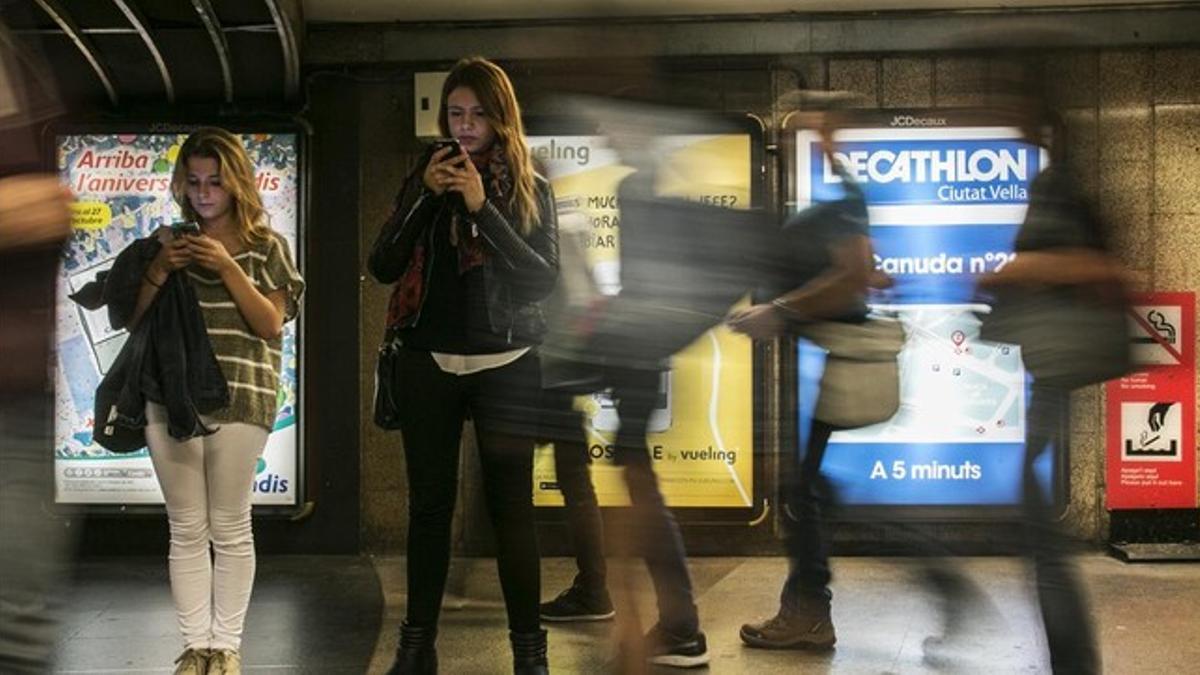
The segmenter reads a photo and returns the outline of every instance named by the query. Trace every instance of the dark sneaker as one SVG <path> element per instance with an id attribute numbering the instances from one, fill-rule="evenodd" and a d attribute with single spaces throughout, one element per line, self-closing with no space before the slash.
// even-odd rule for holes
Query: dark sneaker
<path id="1" fill-rule="evenodd" d="M 688 637 L 679 637 L 665 631 L 657 625 L 646 635 L 647 660 L 652 664 L 675 667 L 686 668 L 703 666 L 709 662 L 705 635 L 701 630 Z"/>
<path id="2" fill-rule="evenodd" d="M 832 648 L 836 642 L 836 638 L 828 604 L 817 602 L 798 610 L 781 609 L 775 616 L 760 623 L 742 625 L 739 635 L 745 644 L 751 647 L 773 649 L 793 649 L 824 650 Z"/>
<path id="3" fill-rule="evenodd" d="M 612 619 L 616 613 L 606 590 L 597 595 L 589 592 L 577 585 L 572 585 L 553 600 L 540 604 L 540 616 L 543 621 L 552 622 L 571 622 L 602 621 Z"/>

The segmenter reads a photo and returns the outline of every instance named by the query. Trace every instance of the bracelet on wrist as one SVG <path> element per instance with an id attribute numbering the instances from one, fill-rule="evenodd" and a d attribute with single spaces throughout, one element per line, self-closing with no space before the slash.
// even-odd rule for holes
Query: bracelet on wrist
<path id="1" fill-rule="evenodd" d="M 795 321 L 809 321 L 810 317 L 801 312 L 797 311 L 790 307 L 780 299 L 774 299 L 770 304 L 781 314 L 787 319 Z"/>
<path id="2" fill-rule="evenodd" d="M 162 288 L 162 282 L 155 282 L 150 275 L 148 271 L 143 277 L 146 282 L 157 288 Z"/>

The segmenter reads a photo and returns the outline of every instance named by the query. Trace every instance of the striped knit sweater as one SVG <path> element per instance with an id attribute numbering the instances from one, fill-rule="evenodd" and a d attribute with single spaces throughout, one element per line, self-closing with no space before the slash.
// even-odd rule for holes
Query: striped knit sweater
<path id="1" fill-rule="evenodd" d="M 282 337 L 266 340 L 256 336 L 244 319 L 218 274 L 194 265 L 187 271 L 196 293 L 214 352 L 229 386 L 230 402 L 228 406 L 211 414 L 213 418 L 220 421 L 249 423 L 273 430 L 278 404 L 279 371 L 282 357 Z M 292 259 L 286 241 L 273 231 L 271 237 L 234 256 L 235 261 L 264 295 L 280 289 L 286 289 L 285 322 L 295 317 L 304 283 Z"/>

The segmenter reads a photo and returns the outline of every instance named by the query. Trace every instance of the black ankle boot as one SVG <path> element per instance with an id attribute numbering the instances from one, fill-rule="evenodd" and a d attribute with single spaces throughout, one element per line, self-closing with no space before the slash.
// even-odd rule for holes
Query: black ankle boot
<path id="1" fill-rule="evenodd" d="M 510 632 L 510 640 L 512 645 L 514 658 L 514 675 L 548 675 L 547 646 L 547 631 L 543 629 L 528 633 Z"/>
<path id="2" fill-rule="evenodd" d="M 438 670 L 437 655 L 435 644 L 437 633 L 436 626 L 426 627 L 409 625 L 406 621 L 401 624 L 400 641 L 395 661 L 386 675 L 437 675 Z"/>

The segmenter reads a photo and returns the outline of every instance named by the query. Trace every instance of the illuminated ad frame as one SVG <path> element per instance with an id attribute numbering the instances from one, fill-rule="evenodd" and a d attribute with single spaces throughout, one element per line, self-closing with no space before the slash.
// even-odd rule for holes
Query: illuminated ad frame
<path id="1" fill-rule="evenodd" d="M 901 356 L 901 409 L 887 422 L 833 435 L 821 468 L 836 487 L 846 518 L 934 520 L 1009 518 L 1020 508 L 1025 415 L 1031 389 L 1016 346 L 980 343 L 978 315 L 991 309 L 975 298 L 974 277 L 999 268 L 1012 259 L 1015 237 L 1026 212 L 1030 182 L 1049 162 L 1049 152 L 1023 141 L 1019 129 L 997 124 L 976 110 L 855 111 L 835 136 L 837 156 L 845 171 L 862 187 L 867 202 L 876 266 L 894 279 L 894 288 L 874 293 L 869 301 L 874 310 L 896 315 L 904 324 L 908 338 Z M 795 114 L 785 117 L 783 137 L 788 191 L 785 218 L 815 202 L 836 199 L 842 194 L 841 179 L 822 156 L 816 132 L 798 127 Z M 796 340 L 785 355 L 784 411 L 795 411 L 794 442 L 782 450 L 788 462 L 805 448 L 825 353 L 806 340 Z M 1039 483 L 1059 511 L 1066 510 L 1069 435 L 1065 410 L 1056 440 L 1035 465 Z"/>
<path id="2" fill-rule="evenodd" d="M 648 443 L 663 496 L 682 522 L 755 522 L 765 514 L 767 489 L 763 458 L 762 417 L 764 394 L 761 355 L 750 341 L 721 326 L 709 331 L 671 359 L 671 370 L 660 379 L 660 405 L 650 418 Z M 530 150 L 551 179 L 557 200 L 574 204 L 568 217 L 586 218 L 586 255 L 600 291 L 614 294 L 619 288 L 620 212 L 616 197 L 619 181 L 633 171 L 621 162 L 604 135 L 586 121 L 544 118 L 528 120 Z M 733 208 L 761 208 L 763 204 L 763 125 L 751 116 L 716 118 L 713 127 L 657 137 L 655 152 L 663 156 L 658 185 L 662 194 Z M 612 399 L 602 393 L 576 398 L 576 407 L 584 413 L 592 480 L 602 508 L 629 505 L 620 469 L 611 462 L 618 420 Z M 534 453 L 534 499 L 540 513 L 552 519 L 560 518 L 563 502 L 555 477 L 552 445 L 542 445 Z"/>
<path id="3" fill-rule="evenodd" d="M 73 208 L 73 233 L 64 250 L 58 278 L 54 458 L 54 501 L 59 508 L 122 512 L 160 511 L 163 501 L 147 449 L 127 454 L 114 454 L 93 443 L 92 436 L 95 389 L 115 359 L 128 334 L 109 325 L 106 308 L 89 312 L 67 297 L 107 269 L 129 243 L 183 218 L 169 191 L 170 178 L 179 149 L 189 132 L 203 125 L 137 123 L 57 126 L 46 131 L 56 170 L 78 199 Z M 274 229 L 283 235 L 302 274 L 304 270 L 308 178 L 306 157 L 308 132 L 301 124 L 272 121 L 223 122 L 219 125 L 240 136 L 256 169 L 257 185 Z M 303 503 L 304 486 L 303 421 L 303 311 L 295 321 L 285 324 L 278 396 L 279 408 L 273 429 L 257 465 L 252 487 L 255 512 L 295 512 Z"/>

